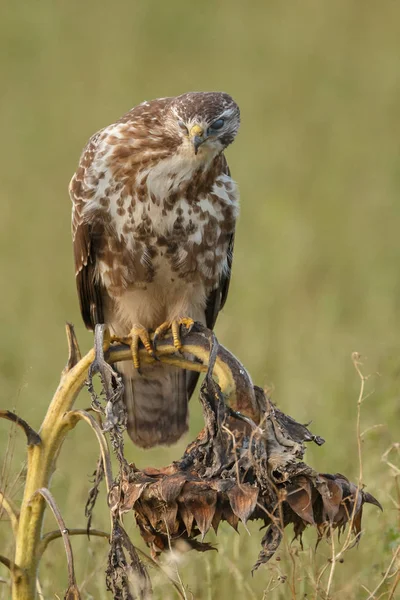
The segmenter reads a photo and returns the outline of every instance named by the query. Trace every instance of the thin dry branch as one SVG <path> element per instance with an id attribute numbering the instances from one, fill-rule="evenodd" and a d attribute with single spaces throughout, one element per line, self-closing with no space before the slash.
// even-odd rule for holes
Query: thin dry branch
<path id="1" fill-rule="evenodd" d="M 2 555 L 0 555 L 0 563 L 7 567 L 14 575 L 15 576 L 21 576 L 22 572 L 20 568 L 12 561 L 8 558 Z"/>
<path id="2" fill-rule="evenodd" d="M 10 571 L 13 570 L 14 566 L 14 562 L 13 564 L 12 561 L 6 557 L 2 555 L 0 555 L 0 563 L 7 567 Z"/>
<path id="3" fill-rule="evenodd" d="M 56 530 L 47 533 L 43 536 L 39 545 L 37 551 L 40 557 L 41 557 L 49 545 L 53 540 L 58 539 L 63 536 L 62 530 Z M 75 529 L 68 529 L 68 535 L 71 536 L 82 535 L 99 537 L 106 538 L 109 542 L 110 538 L 110 534 L 101 530 L 91 529 L 89 531 L 85 528 L 86 529 L 73 528 Z"/>
<path id="4" fill-rule="evenodd" d="M 39 488 L 35 495 L 39 494 L 44 498 L 51 509 L 59 527 L 62 539 L 63 539 L 67 560 L 68 570 L 68 589 L 65 596 L 68 598 L 79 600 L 80 596 L 76 582 L 72 549 L 69 537 L 69 532 L 66 526 L 60 511 L 52 495 L 48 489 L 44 488 Z"/>
<path id="5" fill-rule="evenodd" d="M 99 425 L 96 420 L 91 414 L 84 410 L 76 410 L 65 413 L 64 420 L 73 426 L 80 420 L 86 421 L 93 430 L 99 443 L 101 455 L 102 456 L 107 492 L 109 492 L 113 482 L 113 478 L 110 454 L 108 447 L 107 441 Z"/>
<path id="6" fill-rule="evenodd" d="M 365 396 L 365 384 L 370 376 L 364 376 L 361 370 L 362 363 L 360 354 L 357 352 L 352 352 L 352 359 L 353 365 L 360 379 L 360 388 L 357 403 L 356 431 L 359 471 L 358 480 L 358 484 L 353 493 L 350 514 L 348 514 L 349 525 L 346 538 L 339 552 L 335 554 L 334 543 L 332 539 L 332 552 L 331 565 L 326 592 L 327 597 L 329 596 L 334 574 L 336 563 L 341 560 L 345 552 L 359 542 L 361 534 L 361 523 L 357 523 L 357 515 L 361 512 L 363 501 L 368 497 L 370 498 L 366 501 L 374 504 L 382 510 L 382 506 L 370 494 L 363 492 L 362 438 L 365 432 L 361 432 L 361 407 L 363 402 L 367 396 Z M 355 538 L 352 542 L 351 537 L 353 532 L 357 533 Z"/>
<path id="7" fill-rule="evenodd" d="M 367 381 L 367 377 L 362 374 L 361 369 L 362 364 L 359 352 L 352 352 L 352 359 L 353 365 L 360 379 L 360 388 L 357 403 L 357 417 L 356 424 L 358 461 L 359 467 L 358 483 L 355 495 L 352 513 L 350 516 L 350 525 L 348 529 L 345 541 L 340 551 L 336 556 L 333 536 L 331 536 L 332 551 L 331 562 L 331 566 L 326 591 L 326 596 L 329 597 L 330 591 L 337 562 L 350 547 L 354 521 L 356 515 L 359 496 L 362 486 L 363 475 L 362 452 L 361 415 L 361 406 L 364 399 L 365 382 Z"/>
<path id="8" fill-rule="evenodd" d="M 19 511 L 10 499 L 0 490 L 0 515 L 2 508 L 6 512 L 10 520 L 13 532 L 15 538 L 18 534 L 19 516 Z"/>
<path id="9" fill-rule="evenodd" d="M 392 587 L 389 593 L 388 600 L 392 600 L 394 598 L 394 594 L 400 582 L 400 568 L 399 568 L 394 582 Z"/>
<path id="10" fill-rule="evenodd" d="M 398 546 L 387 569 L 386 570 L 381 580 L 373 591 L 374 592 L 371 592 L 366 600 L 373 600 L 375 599 L 375 595 L 388 578 L 393 567 L 393 566 L 396 562 L 400 556 L 400 546 Z"/>
<path id="11" fill-rule="evenodd" d="M 27 445 L 36 445 L 40 444 L 41 440 L 39 434 L 30 427 L 28 423 L 14 413 L 8 410 L 0 410 L 0 417 L 5 419 L 11 421 L 20 427 L 24 432 L 27 438 Z"/>
<path id="12" fill-rule="evenodd" d="M 68 360 L 64 372 L 70 371 L 82 359 L 81 354 L 79 346 L 75 332 L 74 327 L 71 323 L 66 323 L 66 332 L 68 348 Z"/>

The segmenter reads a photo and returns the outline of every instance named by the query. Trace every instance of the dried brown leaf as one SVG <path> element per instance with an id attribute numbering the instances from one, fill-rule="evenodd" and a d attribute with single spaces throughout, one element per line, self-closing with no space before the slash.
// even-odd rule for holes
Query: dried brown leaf
<path id="1" fill-rule="evenodd" d="M 165 467 L 157 468 L 155 468 L 150 466 L 143 469 L 143 474 L 144 474 L 151 477 L 158 476 L 167 476 L 172 475 L 177 472 L 177 467 L 174 463 Z"/>
<path id="2" fill-rule="evenodd" d="M 184 474 L 180 473 L 176 473 L 165 478 L 160 482 L 160 493 L 163 500 L 167 503 L 175 501 L 178 497 L 184 485 L 188 478 L 188 476 Z"/>
<path id="3" fill-rule="evenodd" d="M 144 499 L 138 501 L 139 506 L 141 512 L 145 515 L 147 519 L 150 523 L 154 530 L 158 531 L 160 525 L 163 521 L 163 514 L 161 509 L 160 502 L 154 499 Z"/>
<path id="4" fill-rule="evenodd" d="M 142 494 L 144 490 L 149 484 L 147 483 L 129 483 L 127 482 L 122 485 L 123 493 L 123 501 L 119 505 L 119 510 L 120 514 L 130 511 L 133 507 Z"/>
<path id="5" fill-rule="evenodd" d="M 152 597 L 152 588 L 148 574 L 135 549 L 127 534 L 117 518 L 114 518 L 106 576 L 107 589 L 113 593 L 114 600 L 150 600 Z"/>
<path id="6" fill-rule="evenodd" d="M 222 518 L 222 509 L 220 504 L 217 500 L 217 502 L 214 515 L 212 521 L 212 526 L 216 534 L 217 534 L 220 522 Z"/>
<path id="7" fill-rule="evenodd" d="M 231 507 L 229 503 L 227 502 L 226 502 L 222 504 L 222 520 L 225 520 L 237 533 L 238 531 L 239 517 L 234 513 L 233 512 Z"/>
<path id="8" fill-rule="evenodd" d="M 109 510 L 113 513 L 118 512 L 121 499 L 121 493 L 120 486 L 118 485 L 114 485 L 110 490 L 109 494 L 108 495 L 108 502 Z"/>
<path id="9" fill-rule="evenodd" d="M 201 533 L 203 538 L 211 526 L 215 510 L 217 499 L 217 493 L 206 485 L 208 484 L 197 482 L 187 482 L 184 486 L 179 499 L 180 504 L 184 504 L 186 508 L 193 516 L 198 528 Z"/>
<path id="10" fill-rule="evenodd" d="M 173 535 L 178 532 L 179 526 L 179 522 L 177 519 L 178 506 L 177 502 L 174 502 L 165 506 L 164 507 L 164 520 L 166 524 L 168 534 Z"/>
<path id="11" fill-rule="evenodd" d="M 337 517 L 340 510 L 343 497 L 343 489 L 341 485 L 332 478 L 324 476 L 320 476 L 316 486 L 321 496 L 325 513 L 324 520 L 327 518 L 331 523 L 335 523 L 335 517 Z"/>
<path id="12" fill-rule="evenodd" d="M 286 501 L 294 512 L 306 522 L 313 525 L 315 524 L 312 500 L 312 493 L 310 481 L 304 476 L 297 477 L 293 484 L 287 485 L 286 490 L 287 492 Z"/>
<path id="13" fill-rule="evenodd" d="M 302 539 L 302 535 L 304 531 L 306 528 L 306 524 L 302 518 L 297 517 L 297 514 L 296 516 L 293 520 L 294 538 L 300 540 L 301 549 L 303 549 Z"/>
<path id="14" fill-rule="evenodd" d="M 372 495 L 369 493 L 364 491 L 362 492 L 363 498 L 365 503 L 368 503 L 374 505 L 380 509 L 383 513 L 383 508 L 379 501 Z"/>
<path id="15" fill-rule="evenodd" d="M 263 564 L 269 561 L 275 553 L 280 544 L 283 534 L 280 528 L 273 524 L 271 524 L 268 529 L 262 540 L 262 549 L 260 553 L 257 561 L 252 569 L 252 573 L 256 570 Z"/>
<path id="16" fill-rule="evenodd" d="M 179 505 L 179 513 L 184 524 L 187 532 L 188 536 L 191 536 L 194 518 L 194 516 L 190 509 L 186 506 L 184 502 L 180 502 Z"/>
<path id="17" fill-rule="evenodd" d="M 354 517 L 353 522 L 352 529 L 356 536 L 360 536 L 361 532 L 362 524 L 362 517 L 363 511 L 362 506 Z"/>
<path id="18" fill-rule="evenodd" d="M 257 504 L 257 502 L 259 491 L 257 487 L 246 484 L 237 485 L 227 492 L 230 504 L 235 515 L 245 524 L 254 511 Z"/>

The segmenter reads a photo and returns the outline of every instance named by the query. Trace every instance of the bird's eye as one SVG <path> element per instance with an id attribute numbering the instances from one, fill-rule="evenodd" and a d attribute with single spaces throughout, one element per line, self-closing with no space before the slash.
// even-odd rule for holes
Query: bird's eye
<path id="1" fill-rule="evenodd" d="M 223 118 L 219 119 L 212 124 L 210 128 L 213 130 L 218 130 L 222 128 L 225 122 Z"/>
<path id="2" fill-rule="evenodd" d="M 184 122 L 182 121 L 178 121 L 178 124 L 182 131 L 186 133 L 188 133 L 188 130 Z"/>

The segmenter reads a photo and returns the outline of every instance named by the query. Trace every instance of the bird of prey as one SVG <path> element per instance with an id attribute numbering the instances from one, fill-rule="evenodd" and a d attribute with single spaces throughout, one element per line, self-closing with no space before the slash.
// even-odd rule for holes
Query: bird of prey
<path id="1" fill-rule="evenodd" d="M 128 417 L 128 433 L 134 442 L 141 447 L 175 443 L 187 429 L 188 402 L 199 375 L 157 362 L 139 369 L 138 350 L 139 341 L 153 354 L 149 331 L 161 335 L 171 328 L 176 349 L 180 348 L 180 325 L 196 320 L 212 329 L 227 297 L 230 277 L 235 226 L 238 213 L 238 188 L 233 181 L 223 152 L 236 136 L 240 121 L 239 107 L 228 94 L 217 92 L 191 92 L 178 96 L 146 101 L 132 109 L 117 121 L 92 136 L 82 153 L 77 171 L 72 178 L 69 189 L 73 206 L 72 229 L 77 286 L 82 316 L 87 328 L 94 329 L 97 324 L 104 323 L 113 335 L 127 338 L 132 348 L 133 362 L 121 362 L 117 366 L 124 383 L 124 400 Z"/>

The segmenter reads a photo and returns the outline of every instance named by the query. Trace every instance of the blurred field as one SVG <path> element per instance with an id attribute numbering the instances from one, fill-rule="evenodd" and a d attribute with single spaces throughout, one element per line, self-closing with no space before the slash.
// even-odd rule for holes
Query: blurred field
<path id="1" fill-rule="evenodd" d="M 237 235 L 230 298 L 217 326 L 218 339 L 244 361 L 256 382 L 274 389 L 273 396 L 283 410 L 301 421 L 313 420 L 312 430 L 328 440 L 322 448 L 308 448 L 307 462 L 323 472 L 341 472 L 357 481 L 358 471 L 355 420 L 360 381 L 350 359 L 354 349 L 365 355 L 364 374 L 372 374 L 362 412 L 362 429 L 382 424 L 364 437 L 364 481 L 386 508 L 383 514 L 369 505 L 364 512 L 365 533 L 358 550 L 350 550 L 336 570 L 332 598 L 364 599 L 377 586 L 399 540 L 395 481 L 380 457 L 391 444 L 399 441 L 400 349 L 400 5 L 397 1 L 320 0 L 254 2 L 244 5 L 240 0 L 194 3 L 180 1 L 42 2 L 2 2 L 0 26 L 1 111 L 0 265 L 2 286 L 1 301 L 0 371 L 1 407 L 13 409 L 37 429 L 66 360 L 64 321 L 75 322 L 82 349 L 89 349 L 92 337 L 81 325 L 73 273 L 67 186 L 84 144 L 91 134 L 143 100 L 193 90 L 224 90 L 232 94 L 242 109 L 242 132 L 227 153 L 232 172 L 241 186 L 242 210 Z M 280 558 L 250 577 L 262 535 L 255 527 L 239 536 L 225 527 L 218 539 L 219 553 L 185 555 L 179 568 L 182 579 L 195 599 L 262 598 L 271 578 L 277 578 L 279 568 L 289 579 L 263 598 L 315 598 L 313 579 L 330 556 L 330 545 L 322 543 L 314 556 L 315 531 L 307 535 L 304 552 L 295 545 L 297 572 L 284 546 L 278 554 Z M 82 424 L 66 441 L 52 488 L 70 528 L 85 526 L 83 509 L 97 457 L 96 444 Z M 103 574 L 107 550 L 105 541 L 73 539 L 82 598 L 105 599 Z M 24 465 L 24 441 L 18 433 L 8 440 L 9 423 L 0 422 L 3 479 L 17 502 L 23 482 L 14 478 Z M 62 544 L 57 540 L 42 562 L 41 575 L 46 599 L 62 597 L 67 577 Z M 193 398 L 190 435 L 174 448 L 145 452 L 129 447 L 129 458 L 139 465 L 162 464 L 177 458 L 201 425 L 199 407 Z M 13 555 L 8 522 L 0 522 L 0 554 Z M 108 528 L 104 494 L 96 511 L 94 526 Z M 175 598 L 173 591 L 160 579 L 156 598 Z M 0 599 L 10 598 L 7 586 L 0 583 Z M 394 578 L 380 590 L 386 599 Z M 89 397 L 83 392 L 78 405 L 87 406 Z M 11 464 L 3 458 L 8 443 Z M 55 528 L 49 516 L 45 527 Z M 289 590 L 293 580 L 297 594 Z M 0 575 L 9 577 L 3 566 Z"/>

